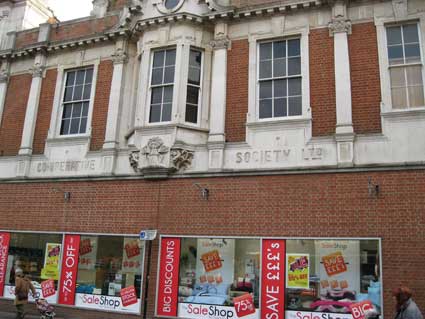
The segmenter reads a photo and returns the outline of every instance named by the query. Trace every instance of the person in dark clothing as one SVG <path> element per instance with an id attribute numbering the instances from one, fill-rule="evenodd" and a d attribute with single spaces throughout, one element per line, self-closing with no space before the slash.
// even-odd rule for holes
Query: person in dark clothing
<path id="1" fill-rule="evenodd" d="M 23 270 L 18 268 L 15 272 L 15 297 L 14 304 L 16 308 L 16 319 L 23 319 L 25 315 L 25 306 L 28 302 L 28 297 L 30 289 L 33 296 L 36 296 L 36 291 L 33 285 L 32 285 L 30 276 L 23 276 Z"/>
<path id="2" fill-rule="evenodd" d="M 396 312 L 395 319 L 423 319 L 423 316 L 415 302 L 412 299 L 412 293 L 410 289 L 406 287 L 401 287 L 393 290 L 393 298 L 396 303 L 395 308 L 396 306 Z"/>

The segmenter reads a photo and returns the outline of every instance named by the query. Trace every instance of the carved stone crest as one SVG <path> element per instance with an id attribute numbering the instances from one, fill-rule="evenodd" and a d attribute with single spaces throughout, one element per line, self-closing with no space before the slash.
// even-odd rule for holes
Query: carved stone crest
<path id="1" fill-rule="evenodd" d="M 145 146 L 138 151 L 132 151 L 129 155 L 129 161 L 131 166 L 135 172 L 142 172 L 146 178 L 166 178 L 170 172 L 175 172 L 184 170 L 191 166 L 194 155 L 194 152 L 185 148 L 180 145 L 170 149 L 169 147 L 165 146 L 163 140 L 158 137 L 150 138 Z"/>
<path id="2" fill-rule="evenodd" d="M 351 34 L 351 21 L 347 19 L 341 18 L 337 18 L 339 19 L 333 19 L 332 22 L 329 23 L 328 27 L 330 36 L 332 36 L 336 33 L 340 33 L 345 32 L 349 34 Z"/>

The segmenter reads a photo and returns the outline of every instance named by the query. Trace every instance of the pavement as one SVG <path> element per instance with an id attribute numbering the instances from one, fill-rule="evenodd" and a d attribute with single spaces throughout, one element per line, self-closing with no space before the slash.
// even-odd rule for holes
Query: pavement
<path id="1" fill-rule="evenodd" d="M 8 312 L 4 312 L 0 311 L 0 319 L 16 319 L 16 313 Z M 40 319 L 40 316 L 29 314 L 25 316 L 25 319 Z M 64 319 L 60 317 L 59 317 L 55 317 L 55 319 Z"/>

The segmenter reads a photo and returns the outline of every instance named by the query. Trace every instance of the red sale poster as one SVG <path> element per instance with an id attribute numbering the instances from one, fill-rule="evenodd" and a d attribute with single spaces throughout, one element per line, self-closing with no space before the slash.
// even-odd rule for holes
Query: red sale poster
<path id="1" fill-rule="evenodd" d="M 60 280 L 59 299 L 58 303 L 65 305 L 74 305 L 75 301 L 75 292 L 77 276 L 78 267 L 78 263 L 80 243 L 80 235 L 65 235 L 64 244 L 62 263 L 62 270 Z"/>
<path id="2" fill-rule="evenodd" d="M 284 309 L 285 297 L 285 275 L 286 253 L 286 244 L 285 240 L 277 239 L 262 239 L 262 270 L 261 277 L 262 281 L 261 290 L 261 318 L 263 319 L 267 318 L 284 319 L 285 313 Z"/>
<path id="3" fill-rule="evenodd" d="M 135 288 L 134 286 L 131 286 L 121 289 L 120 294 L 123 306 L 126 307 L 133 304 L 137 303 L 138 301 Z"/>
<path id="4" fill-rule="evenodd" d="M 373 310 L 373 306 L 371 302 L 372 301 L 366 300 L 365 301 L 358 303 L 357 303 L 350 305 L 350 309 L 353 316 L 353 319 L 364 319 L 367 311 Z"/>
<path id="5" fill-rule="evenodd" d="M 41 281 L 42 297 L 45 298 L 46 298 L 55 294 L 55 289 L 54 280 L 50 279 L 51 280 L 46 280 L 42 282 Z"/>
<path id="6" fill-rule="evenodd" d="M 168 316 L 175 317 L 177 316 L 178 294 L 179 269 L 180 249 L 180 238 L 162 238 L 161 243 L 159 270 L 158 292 L 157 299 L 156 312 L 158 316 Z"/>
<path id="7" fill-rule="evenodd" d="M 5 279 L 6 271 L 8 260 L 8 256 L 10 237 L 10 233 L 0 233 L 0 297 L 3 296 L 4 290 Z"/>
<path id="8" fill-rule="evenodd" d="M 237 297 L 233 299 L 235 310 L 238 317 L 239 318 L 241 318 L 247 316 L 256 312 L 256 310 L 254 305 L 253 296 L 248 293 L 241 296 Z"/>

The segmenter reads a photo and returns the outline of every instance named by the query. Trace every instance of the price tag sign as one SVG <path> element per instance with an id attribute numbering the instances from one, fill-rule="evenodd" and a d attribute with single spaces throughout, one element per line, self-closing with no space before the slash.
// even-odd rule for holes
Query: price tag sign
<path id="1" fill-rule="evenodd" d="M 138 300 L 137 299 L 136 291 L 134 286 L 129 286 L 129 287 L 121 289 L 120 294 L 123 306 L 126 307 L 133 304 L 137 303 Z"/>
<path id="2" fill-rule="evenodd" d="M 255 308 L 252 295 L 248 293 L 239 297 L 235 297 L 233 300 L 236 313 L 239 318 L 255 313 Z"/>
<path id="3" fill-rule="evenodd" d="M 222 262 L 218 250 L 213 250 L 213 251 L 206 253 L 201 256 L 202 261 L 206 272 L 209 272 L 218 269 L 222 268 Z"/>
<path id="4" fill-rule="evenodd" d="M 358 303 L 357 303 L 350 305 L 350 309 L 354 319 L 361 319 L 365 318 L 366 311 L 371 310 L 373 310 L 373 306 L 371 302 L 369 300 L 365 300 L 365 301 Z"/>
<path id="5" fill-rule="evenodd" d="M 42 294 L 43 298 L 46 298 L 55 294 L 55 289 L 54 280 L 49 279 L 51 280 L 46 280 L 42 282 L 41 283 Z"/>
<path id="6" fill-rule="evenodd" d="M 323 263 L 328 276 L 331 276 L 342 273 L 347 271 L 347 269 L 342 253 L 339 251 L 326 256 L 322 256 L 322 261 Z"/>

